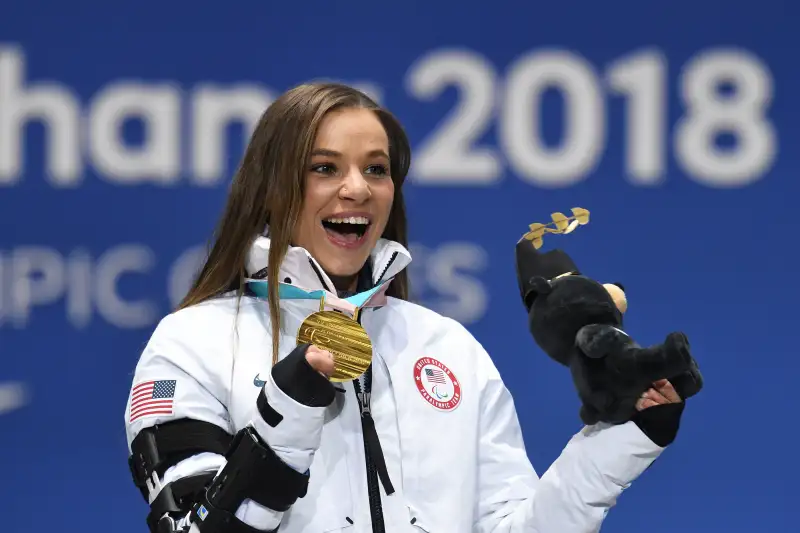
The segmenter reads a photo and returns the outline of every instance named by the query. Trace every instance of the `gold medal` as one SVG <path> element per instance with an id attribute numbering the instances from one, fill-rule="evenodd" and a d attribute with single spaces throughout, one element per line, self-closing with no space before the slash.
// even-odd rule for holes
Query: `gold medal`
<path id="1" fill-rule="evenodd" d="M 298 344 L 311 344 L 328 351 L 334 356 L 334 372 L 330 378 L 331 382 L 342 382 L 352 380 L 361 376 L 371 364 L 373 350 L 370 338 L 362 325 L 358 323 L 357 318 L 359 310 L 356 308 L 355 317 L 351 318 L 340 312 L 334 311 L 324 311 L 324 298 L 320 306 L 320 310 L 307 317 L 299 328 L 296 339 Z"/>

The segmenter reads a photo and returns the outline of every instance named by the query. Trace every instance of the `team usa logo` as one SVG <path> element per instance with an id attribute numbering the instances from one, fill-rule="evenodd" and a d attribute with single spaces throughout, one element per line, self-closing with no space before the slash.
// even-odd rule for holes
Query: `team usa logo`
<path id="1" fill-rule="evenodd" d="M 417 387 L 423 398 L 434 407 L 443 411 L 451 411 L 457 407 L 461 400 L 461 386 L 456 377 L 446 365 L 433 358 L 423 357 L 414 364 L 414 379 Z"/>

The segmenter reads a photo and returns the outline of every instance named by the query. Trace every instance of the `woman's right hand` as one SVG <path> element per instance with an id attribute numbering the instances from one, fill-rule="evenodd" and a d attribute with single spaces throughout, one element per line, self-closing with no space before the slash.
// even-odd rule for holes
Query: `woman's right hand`
<path id="1" fill-rule="evenodd" d="M 334 374 L 334 362 L 333 355 L 328 351 L 312 345 L 306 350 L 305 358 L 312 368 L 328 379 Z"/>
<path id="2" fill-rule="evenodd" d="M 271 372 L 271 380 L 280 391 L 294 401 L 307 407 L 315 408 L 320 407 L 326 407 L 333 402 L 335 395 L 335 389 L 329 379 L 334 371 L 334 363 L 332 354 L 316 346 L 308 344 L 300 344 L 292 352 L 275 364 Z"/>

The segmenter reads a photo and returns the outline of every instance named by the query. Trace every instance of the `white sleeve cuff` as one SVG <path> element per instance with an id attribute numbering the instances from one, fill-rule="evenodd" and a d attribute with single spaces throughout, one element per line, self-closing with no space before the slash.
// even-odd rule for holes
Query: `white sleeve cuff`
<path id="1" fill-rule="evenodd" d="M 660 455 L 665 449 L 653 443 L 632 421 L 619 425 L 598 424 L 585 427 L 573 437 L 567 448 L 582 454 L 584 458 L 594 466 L 593 471 L 604 478 L 597 481 L 604 485 L 612 484 L 622 489 L 626 488 L 644 472 Z"/>

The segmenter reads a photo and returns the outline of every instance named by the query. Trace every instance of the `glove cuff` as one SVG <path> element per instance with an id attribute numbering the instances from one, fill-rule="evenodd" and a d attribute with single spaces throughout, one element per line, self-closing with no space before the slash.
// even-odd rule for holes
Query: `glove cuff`
<path id="1" fill-rule="evenodd" d="M 685 407 L 685 401 L 677 403 L 663 404 L 654 406 L 641 411 L 637 411 L 632 420 L 639 428 L 652 442 L 661 447 L 665 447 L 671 444 L 676 438 L 680 425 L 680 420 Z"/>

